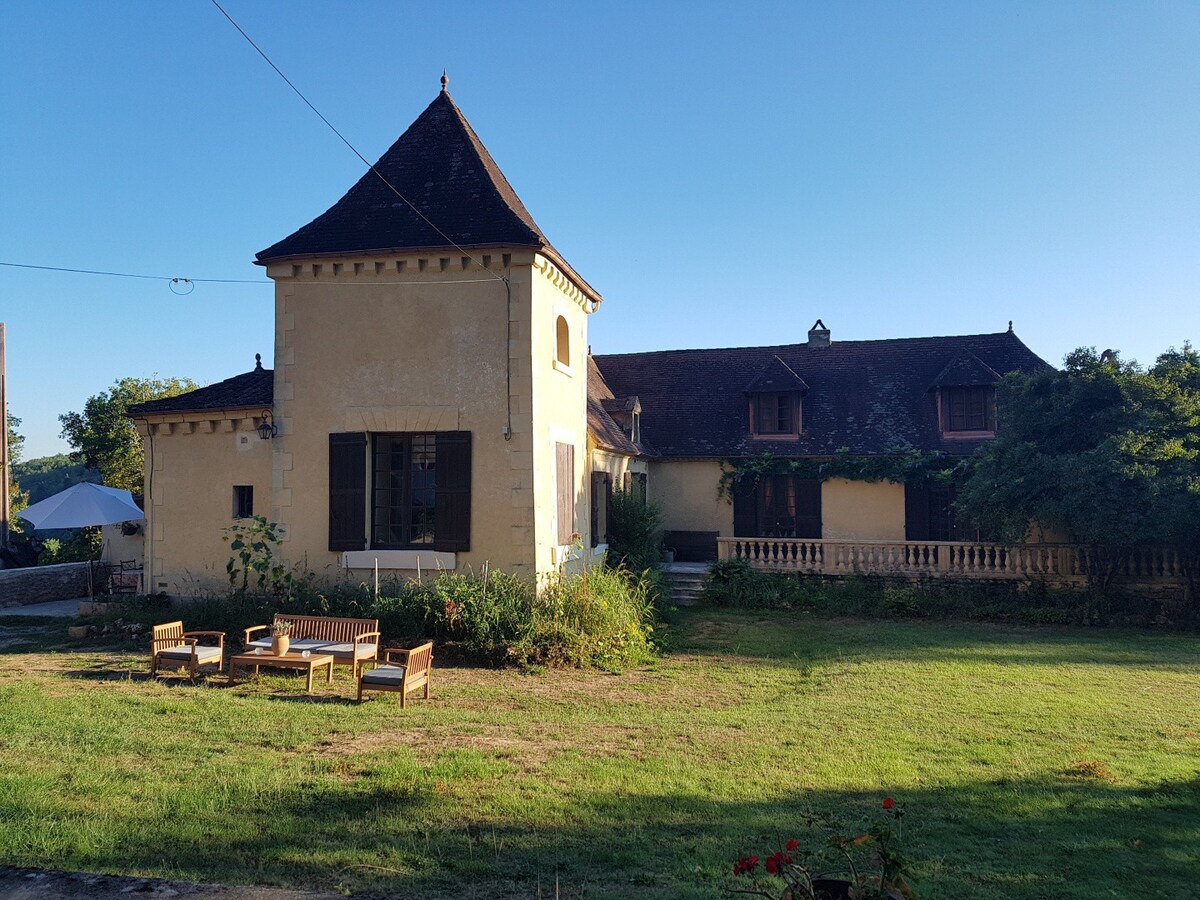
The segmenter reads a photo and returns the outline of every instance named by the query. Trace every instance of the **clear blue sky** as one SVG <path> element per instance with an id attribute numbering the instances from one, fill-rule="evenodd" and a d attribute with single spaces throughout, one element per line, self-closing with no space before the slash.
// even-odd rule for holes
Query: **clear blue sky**
<path id="1" fill-rule="evenodd" d="M 590 327 L 595 352 L 800 341 L 818 316 L 838 340 L 1004 330 L 1010 318 L 1028 346 L 1054 363 L 1075 346 L 1114 347 L 1146 363 L 1166 347 L 1200 339 L 1200 3 L 478 3 L 294 3 L 228 0 L 225 7 L 368 158 L 376 159 L 434 97 L 443 65 L 451 71 L 451 92 L 547 234 L 607 300 Z M 252 255 L 324 211 L 360 176 L 362 167 L 207 1 L 91 4 L 7 1 L 0 44 L 0 260 L 193 277 L 261 278 Z M 252 368 L 255 351 L 271 362 L 273 338 L 271 285 L 201 285 L 185 299 L 161 283 L 0 269 L 0 318 L 9 324 L 9 408 L 24 420 L 27 458 L 63 450 L 56 417 L 124 375 L 188 375 L 205 384 Z"/>

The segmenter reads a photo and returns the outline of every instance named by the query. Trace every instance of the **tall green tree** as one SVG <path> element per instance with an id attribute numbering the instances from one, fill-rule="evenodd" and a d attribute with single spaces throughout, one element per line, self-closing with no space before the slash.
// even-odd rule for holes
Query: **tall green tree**
<path id="1" fill-rule="evenodd" d="M 110 389 L 88 398 L 82 412 L 69 412 L 59 416 L 63 435 L 73 449 L 72 458 L 89 468 L 99 470 L 106 485 L 138 492 L 142 491 L 144 469 L 143 442 L 127 412 L 129 407 L 147 401 L 174 396 L 194 389 L 199 386 L 189 378 L 145 379 L 129 377 L 117 380 Z"/>
<path id="2" fill-rule="evenodd" d="M 9 481 L 6 487 L 9 493 L 10 503 L 10 513 L 15 514 L 30 504 L 28 494 L 22 491 L 15 474 L 15 465 L 21 460 L 25 438 L 15 430 L 21 425 L 21 419 L 9 413 L 7 417 L 9 469 L 8 473 Z M 17 527 L 14 520 L 13 526 Z"/>
<path id="3" fill-rule="evenodd" d="M 1006 377 L 998 392 L 1000 430 L 995 440 L 981 450 L 957 498 L 959 516 L 1014 543 L 1025 539 L 1033 522 L 1097 549 L 1101 579 L 1110 573 L 1138 547 L 1176 547 L 1194 577 L 1200 551 L 1200 355 L 1188 344 L 1165 353 L 1148 369 L 1122 361 L 1116 353 L 1097 354 L 1093 348 L 1080 348 L 1067 356 L 1062 369 Z"/>
<path id="4" fill-rule="evenodd" d="M 8 447 L 9 461 L 10 465 L 14 465 L 20 461 L 22 457 L 24 443 L 25 439 L 23 435 L 19 434 L 16 429 L 21 425 L 21 419 L 9 413 L 7 417 L 8 437 Z"/>

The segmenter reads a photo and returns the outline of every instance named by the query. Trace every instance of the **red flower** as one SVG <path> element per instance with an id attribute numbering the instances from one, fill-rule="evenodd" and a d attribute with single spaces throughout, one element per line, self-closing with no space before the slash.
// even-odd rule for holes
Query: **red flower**
<path id="1" fill-rule="evenodd" d="M 759 860 L 758 855 L 750 855 L 739 860 L 733 867 L 733 872 L 736 876 L 750 873 L 757 867 Z"/>
<path id="2" fill-rule="evenodd" d="M 783 852 L 777 852 L 768 858 L 765 864 L 765 868 L 770 875 L 777 875 L 784 865 L 792 863 L 792 859 Z"/>
<path id="3" fill-rule="evenodd" d="M 892 797 L 887 797 L 883 800 L 882 805 L 883 809 L 888 810 L 895 808 L 896 802 Z"/>
<path id="4" fill-rule="evenodd" d="M 800 842 L 796 839 L 792 839 L 786 842 L 786 850 L 791 851 L 795 851 L 799 850 L 800 846 Z"/>

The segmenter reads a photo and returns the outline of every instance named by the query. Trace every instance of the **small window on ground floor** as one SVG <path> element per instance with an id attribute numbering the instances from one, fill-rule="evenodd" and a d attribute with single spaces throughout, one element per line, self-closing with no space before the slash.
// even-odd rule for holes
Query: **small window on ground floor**
<path id="1" fill-rule="evenodd" d="M 253 485 L 234 485 L 233 490 L 233 505 L 232 514 L 234 519 L 248 518 L 254 516 Z"/>

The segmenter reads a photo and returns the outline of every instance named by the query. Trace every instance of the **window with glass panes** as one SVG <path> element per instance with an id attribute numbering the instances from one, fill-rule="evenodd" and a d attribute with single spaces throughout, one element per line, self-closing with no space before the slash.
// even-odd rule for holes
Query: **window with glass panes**
<path id="1" fill-rule="evenodd" d="M 373 495 L 372 548 L 393 549 L 434 544 L 436 531 L 436 435 L 432 433 L 373 434 Z"/>
<path id="2" fill-rule="evenodd" d="M 995 427 L 993 410 L 994 406 L 994 389 L 986 386 L 972 386 L 970 387 L 952 387 L 944 388 L 943 400 L 944 406 L 944 430 L 951 432 L 993 431 Z"/>
<path id="3" fill-rule="evenodd" d="M 763 393 L 754 396 L 755 408 L 754 433 L 762 435 L 788 435 L 797 433 L 795 416 L 796 408 L 796 395 L 792 393 Z"/>

